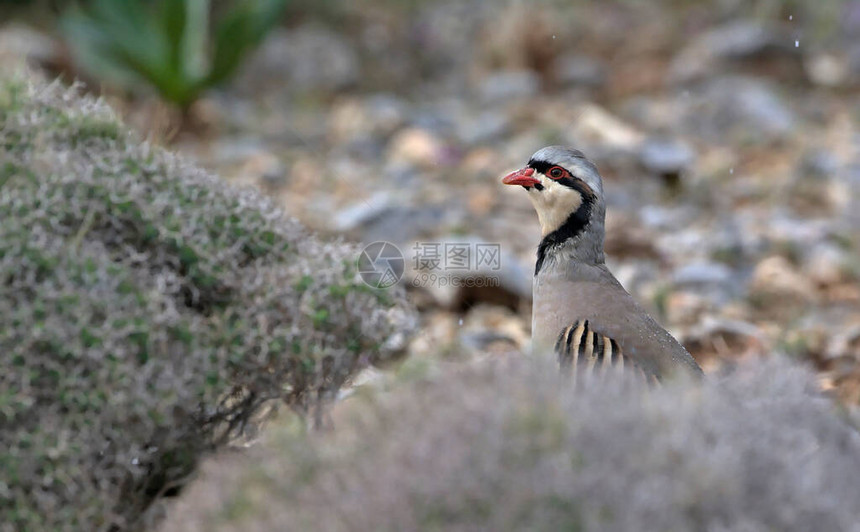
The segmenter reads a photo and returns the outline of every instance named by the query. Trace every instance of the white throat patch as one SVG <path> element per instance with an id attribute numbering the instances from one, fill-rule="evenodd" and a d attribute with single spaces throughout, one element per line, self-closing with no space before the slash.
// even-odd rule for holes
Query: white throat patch
<path id="1" fill-rule="evenodd" d="M 557 183 L 542 175 L 541 180 L 544 190 L 540 191 L 535 188 L 530 188 L 528 194 L 537 212 L 543 237 L 560 228 L 569 217 L 573 213 L 581 207 L 583 200 L 581 193 L 576 190 Z"/>

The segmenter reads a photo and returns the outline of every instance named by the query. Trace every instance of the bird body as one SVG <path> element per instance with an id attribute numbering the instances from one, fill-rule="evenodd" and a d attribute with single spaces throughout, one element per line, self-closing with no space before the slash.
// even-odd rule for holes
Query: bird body
<path id="1" fill-rule="evenodd" d="M 536 208 L 542 231 L 542 239 L 538 249 L 533 289 L 532 350 L 537 353 L 555 353 L 563 365 L 571 360 L 591 366 L 602 366 L 619 361 L 636 367 L 646 374 L 659 379 L 678 370 L 701 375 L 701 370 L 689 353 L 640 306 L 606 267 L 603 249 L 605 208 L 601 178 L 595 166 L 580 152 L 563 147 L 551 146 L 535 152 L 526 167 L 505 177 L 502 183 L 524 186 Z"/>
<path id="2" fill-rule="evenodd" d="M 545 263 L 541 275 L 535 275 L 533 286 L 532 350 L 536 352 L 551 352 L 564 328 L 580 321 L 587 320 L 595 330 L 615 341 L 623 354 L 632 360 L 647 373 L 659 376 L 668 374 L 681 365 L 697 372 L 698 367 L 686 350 L 642 308 L 622 286 L 603 264 L 594 265 L 554 262 Z"/>

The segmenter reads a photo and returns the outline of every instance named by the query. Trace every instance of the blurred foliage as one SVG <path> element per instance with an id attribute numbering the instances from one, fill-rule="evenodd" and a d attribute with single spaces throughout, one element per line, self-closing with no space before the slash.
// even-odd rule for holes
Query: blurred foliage
<path id="1" fill-rule="evenodd" d="M 673 381 L 649 390 L 629 374 L 582 378 L 575 385 L 558 379 L 557 370 L 549 360 L 498 360 L 412 380 L 389 391 L 368 391 L 346 400 L 337 416 L 337 432 L 309 437 L 295 425 L 281 424 L 269 431 L 267 440 L 244 455 L 213 460 L 172 510 L 163 531 L 243 532 L 249 530 L 408 531 L 671 531 L 716 530 L 772 531 L 849 530 L 856 523 L 860 494 L 856 488 L 856 472 L 860 464 L 860 438 L 853 420 L 816 394 L 812 375 L 780 358 L 752 364 L 702 382 Z"/>
<path id="2" fill-rule="evenodd" d="M 209 0 L 161 0 L 154 2 L 142 0 L 92 0 L 83 8 L 72 9 L 62 17 L 61 26 L 77 59 L 96 76 L 133 89 L 141 83 L 151 85 L 165 99 L 185 110 L 207 89 L 227 81 L 235 72 L 248 52 L 254 49 L 278 22 L 286 7 L 288 0 L 250 0 L 234 2 L 220 14 L 216 23 L 210 25 L 211 7 Z"/>
<path id="3" fill-rule="evenodd" d="M 158 515 L 160 496 L 178 490 L 204 453 L 239 437 L 273 399 L 282 401 L 298 412 L 321 415 L 321 407 L 358 368 L 398 355 L 413 321 L 400 291 L 374 292 L 356 276 L 357 247 L 337 242 L 322 242 L 255 190 L 235 188 L 159 148 L 136 142 L 105 105 L 56 84 L 39 87 L 18 79 L 0 83 L 0 368 L 0 531 L 139 530 Z"/>

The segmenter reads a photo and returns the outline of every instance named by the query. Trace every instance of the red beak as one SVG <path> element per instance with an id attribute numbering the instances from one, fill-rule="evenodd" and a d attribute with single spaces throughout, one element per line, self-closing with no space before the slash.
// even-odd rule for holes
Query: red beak
<path id="1" fill-rule="evenodd" d="M 528 187 L 536 185 L 541 182 L 533 176 L 535 170 L 529 166 L 509 174 L 503 178 L 502 183 L 508 185 L 519 185 Z"/>

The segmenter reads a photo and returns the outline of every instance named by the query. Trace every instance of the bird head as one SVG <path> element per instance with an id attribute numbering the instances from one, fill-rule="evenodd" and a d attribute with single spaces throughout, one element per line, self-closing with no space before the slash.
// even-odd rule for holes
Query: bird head
<path id="1" fill-rule="evenodd" d="M 520 185 L 525 189 L 537 212 L 544 238 L 561 230 L 566 240 L 580 233 L 595 217 L 600 216 L 601 220 L 604 212 L 602 182 L 596 167 L 579 151 L 559 146 L 550 146 L 538 150 L 529 160 L 527 166 L 504 177 L 502 183 L 509 185 Z"/>

